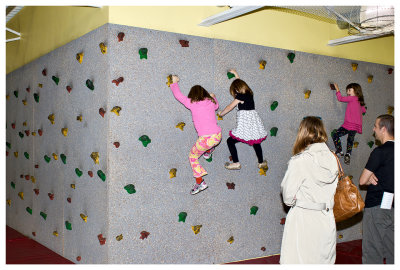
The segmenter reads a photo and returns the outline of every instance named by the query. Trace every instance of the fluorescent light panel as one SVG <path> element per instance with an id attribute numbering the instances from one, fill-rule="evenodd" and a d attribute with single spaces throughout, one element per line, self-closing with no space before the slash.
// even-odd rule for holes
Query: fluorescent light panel
<path id="1" fill-rule="evenodd" d="M 232 8 L 223 12 L 216 14 L 205 19 L 198 25 L 200 26 L 210 26 L 239 16 L 245 14 L 263 7 L 264 6 L 235 6 L 237 7 L 232 7 Z"/>

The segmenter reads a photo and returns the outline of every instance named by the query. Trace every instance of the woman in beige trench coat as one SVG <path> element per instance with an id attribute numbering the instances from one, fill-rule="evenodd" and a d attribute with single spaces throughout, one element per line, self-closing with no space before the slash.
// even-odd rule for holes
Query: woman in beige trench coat
<path id="1" fill-rule="evenodd" d="M 322 264 L 334 264 L 336 257 L 336 226 L 333 211 L 334 199 L 338 178 L 338 166 L 335 156 L 326 145 L 327 135 L 322 121 L 316 117 L 309 116 L 304 118 L 301 122 L 293 149 L 293 155 L 288 164 L 288 168 L 281 184 L 281 190 L 284 203 L 291 207 L 287 215 L 283 235 L 280 260 L 280 264 L 309 264 L 313 263 Z"/>

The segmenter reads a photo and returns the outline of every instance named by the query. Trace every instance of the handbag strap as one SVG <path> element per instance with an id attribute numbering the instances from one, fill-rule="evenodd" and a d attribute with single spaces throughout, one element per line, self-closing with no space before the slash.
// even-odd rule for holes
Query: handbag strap
<path id="1" fill-rule="evenodd" d="M 344 174 L 340 161 L 336 154 L 332 151 L 332 153 L 335 157 L 337 161 L 338 167 L 338 172 L 339 180 L 343 178 Z"/>

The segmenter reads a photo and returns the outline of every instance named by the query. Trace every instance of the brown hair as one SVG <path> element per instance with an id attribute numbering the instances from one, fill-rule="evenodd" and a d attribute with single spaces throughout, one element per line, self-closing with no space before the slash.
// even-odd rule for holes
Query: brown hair
<path id="1" fill-rule="evenodd" d="M 361 106 L 365 106 L 364 98 L 363 96 L 362 89 L 360 85 L 356 83 L 352 83 L 348 85 L 347 84 L 346 90 L 351 89 L 349 88 L 353 88 L 354 90 L 355 95 L 358 97 L 358 101 L 359 101 Z"/>
<path id="2" fill-rule="evenodd" d="M 305 150 L 310 144 L 326 142 L 328 139 L 322 120 L 317 117 L 311 116 L 307 116 L 301 121 L 293 148 L 293 156 Z"/>
<path id="3" fill-rule="evenodd" d="M 379 128 L 385 127 L 389 135 L 394 137 L 394 118 L 393 116 L 388 114 L 384 114 L 377 117 L 380 121 L 379 122 Z"/>
<path id="4" fill-rule="evenodd" d="M 253 94 L 253 93 L 249 86 L 243 80 L 239 79 L 235 79 L 232 83 L 230 87 L 230 94 L 235 98 L 237 93 L 250 93 L 252 96 Z"/>
<path id="5" fill-rule="evenodd" d="M 206 100 L 204 99 L 208 99 L 210 100 L 214 103 L 216 104 L 215 100 L 211 96 L 203 87 L 199 85 L 196 85 L 192 87 L 188 95 L 188 98 L 191 99 L 191 103 Z"/>

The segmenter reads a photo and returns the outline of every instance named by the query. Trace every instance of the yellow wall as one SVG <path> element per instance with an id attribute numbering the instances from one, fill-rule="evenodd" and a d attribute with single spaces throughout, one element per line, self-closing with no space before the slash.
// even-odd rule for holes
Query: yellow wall
<path id="1" fill-rule="evenodd" d="M 197 26 L 203 19 L 228 9 L 229 7 L 201 6 L 115 6 L 98 8 L 82 7 L 24 7 L 6 26 L 22 33 L 22 40 L 6 44 L 6 74 L 51 51 L 87 33 L 108 22 L 112 23 L 165 31 L 213 38 L 230 40 L 285 49 L 357 60 L 389 65 L 394 65 L 394 37 L 392 36 L 332 47 L 326 45 L 329 40 L 346 36 L 346 31 L 339 29 L 335 24 L 305 16 L 282 11 L 275 8 L 264 8 L 257 12 L 208 27 Z M 7 38 L 15 37 L 11 34 L 7 34 Z"/>

